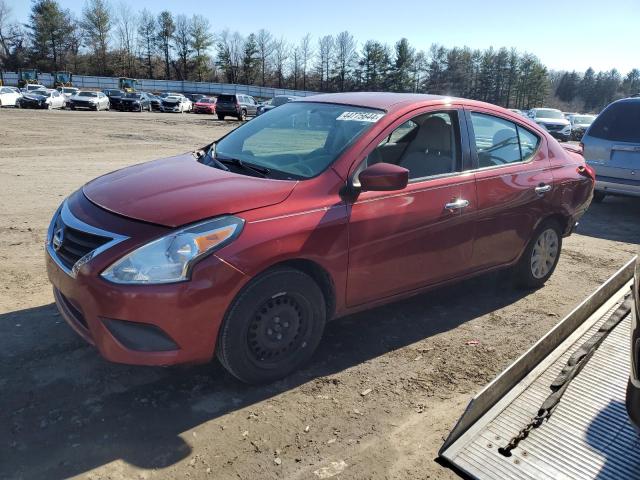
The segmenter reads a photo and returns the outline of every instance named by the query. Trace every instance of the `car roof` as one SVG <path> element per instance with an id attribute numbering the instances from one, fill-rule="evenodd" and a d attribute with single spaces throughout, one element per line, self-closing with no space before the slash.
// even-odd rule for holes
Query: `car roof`
<path id="1" fill-rule="evenodd" d="M 446 104 L 454 104 L 481 107 L 504 112 L 513 115 L 517 114 L 497 105 L 469 99 L 439 95 L 407 93 L 375 92 L 352 92 L 348 93 L 320 94 L 300 98 L 293 101 L 298 102 L 316 102 L 340 104 L 372 108 L 383 110 L 387 112 L 392 112 L 400 110 L 407 107 L 416 106 L 424 106 Z"/>

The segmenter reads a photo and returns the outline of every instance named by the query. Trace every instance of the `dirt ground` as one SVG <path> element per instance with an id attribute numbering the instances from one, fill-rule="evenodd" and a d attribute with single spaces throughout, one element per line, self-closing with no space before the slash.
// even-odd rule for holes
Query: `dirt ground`
<path id="1" fill-rule="evenodd" d="M 581 223 L 580 232 L 567 239 L 557 270 L 544 289 L 534 292 L 515 291 L 505 273 L 491 274 L 458 285 L 332 322 L 318 351 L 308 368 L 268 387 L 247 387 L 230 378 L 217 363 L 198 367 L 144 368 L 106 363 L 67 326 L 56 311 L 43 265 L 43 244 L 49 219 L 63 198 L 95 176 L 128 165 L 200 147 L 239 124 L 188 114 L 1 110 L 0 117 L 0 479 L 30 478 L 149 479 L 155 478 L 286 479 L 451 479 L 457 474 L 435 462 L 438 448 L 472 395 L 535 342 L 579 302 L 639 250 L 640 238 L 640 201 L 608 197 L 602 205 L 593 205 Z M 479 345 L 467 345 L 468 340 L 479 340 Z"/>

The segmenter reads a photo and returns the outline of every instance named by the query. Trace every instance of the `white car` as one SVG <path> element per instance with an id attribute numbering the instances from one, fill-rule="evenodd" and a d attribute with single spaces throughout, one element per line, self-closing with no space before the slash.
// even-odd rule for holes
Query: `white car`
<path id="1" fill-rule="evenodd" d="M 16 106 L 16 101 L 23 96 L 21 93 L 17 92 L 11 87 L 0 87 L 0 107 L 5 106 Z"/>
<path id="2" fill-rule="evenodd" d="M 75 95 L 80 91 L 78 88 L 72 87 L 58 87 L 57 90 L 64 96 L 66 101 L 68 101 L 71 97 Z"/>
<path id="3" fill-rule="evenodd" d="M 67 102 L 68 107 L 73 110 L 80 108 L 83 108 L 97 111 L 102 110 L 109 110 L 110 106 L 109 97 L 102 92 L 90 91 L 79 91 L 76 95 L 72 96 Z"/>
<path id="4" fill-rule="evenodd" d="M 190 112 L 193 107 L 192 101 L 182 95 L 169 95 L 162 99 L 160 108 L 162 112 L 177 112 L 181 113 L 186 112 Z"/>
<path id="5" fill-rule="evenodd" d="M 28 93 L 24 93 L 22 97 L 19 100 L 16 106 L 23 108 L 52 109 L 59 109 L 64 108 L 65 104 L 64 96 L 56 90 L 50 89 L 41 89 Z"/>

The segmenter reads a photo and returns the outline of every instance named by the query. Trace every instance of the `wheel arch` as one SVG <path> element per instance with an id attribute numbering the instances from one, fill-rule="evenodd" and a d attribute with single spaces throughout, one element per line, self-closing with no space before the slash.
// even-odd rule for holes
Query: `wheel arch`
<path id="1" fill-rule="evenodd" d="M 252 277 L 247 284 L 251 283 L 251 281 L 266 272 L 279 267 L 289 267 L 300 271 L 310 276 L 316 283 L 322 291 L 325 301 L 326 312 L 328 321 L 334 317 L 336 309 L 336 294 L 335 283 L 330 273 L 321 265 L 315 261 L 305 258 L 291 258 L 276 262 L 268 266 Z"/>

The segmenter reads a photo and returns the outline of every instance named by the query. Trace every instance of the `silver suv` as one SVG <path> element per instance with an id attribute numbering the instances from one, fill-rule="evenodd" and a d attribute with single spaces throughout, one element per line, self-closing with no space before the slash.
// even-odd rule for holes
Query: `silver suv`
<path id="1" fill-rule="evenodd" d="M 594 194 L 594 201 L 599 202 L 603 200 L 606 195 L 625 195 L 640 196 L 640 98 L 626 98 L 610 104 L 595 120 L 582 138 L 584 157 L 588 164 L 596 170 L 596 190 Z"/>

